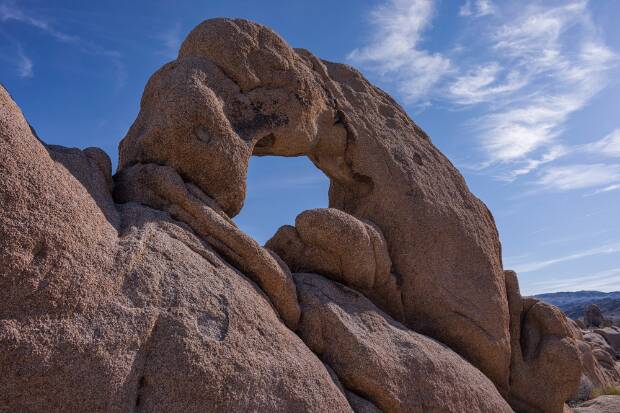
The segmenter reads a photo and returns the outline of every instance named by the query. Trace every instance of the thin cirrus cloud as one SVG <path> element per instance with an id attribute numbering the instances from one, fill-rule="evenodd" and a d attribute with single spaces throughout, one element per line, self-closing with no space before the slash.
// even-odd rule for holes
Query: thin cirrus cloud
<path id="1" fill-rule="evenodd" d="M 520 3 L 518 7 L 506 2 L 499 6 L 489 0 L 463 2 L 457 14 L 468 21 L 459 34 L 474 40 L 444 52 L 424 49 L 422 40 L 432 28 L 432 21 L 438 11 L 436 2 L 429 0 L 390 0 L 370 13 L 375 35 L 369 45 L 353 50 L 349 55 L 350 60 L 395 85 L 409 103 L 425 105 L 432 100 L 450 104 L 457 108 L 476 108 L 482 113 L 472 124 L 481 157 L 472 168 L 487 171 L 499 180 L 512 181 L 540 169 L 551 168 L 556 161 L 578 151 L 565 137 L 565 125 L 576 112 L 584 108 L 609 82 L 611 72 L 618 66 L 618 56 L 601 40 L 599 30 L 592 22 L 587 0 L 575 0 L 554 5 L 543 5 L 535 1 Z M 562 170 L 553 169 L 533 179 L 542 179 L 541 184 L 549 184 L 545 177 Z M 593 165 L 590 172 L 601 179 L 588 182 L 606 182 L 600 176 L 599 165 Z M 573 186 L 564 183 L 563 187 L 583 188 L 577 181 Z M 608 150 L 601 144 L 591 149 Z M 583 164 L 576 168 L 585 174 Z"/>
<path id="2" fill-rule="evenodd" d="M 64 42 L 76 42 L 80 38 L 66 34 L 55 29 L 45 20 L 33 17 L 27 14 L 12 1 L 0 3 L 0 22 L 16 21 L 17 22 L 24 23 L 42 30 L 56 38 L 58 40 Z"/>
<path id="3" fill-rule="evenodd" d="M 559 257 L 545 260 L 519 263 L 515 263 L 507 266 L 514 269 L 518 273 L 525 273 L 538 271 L 551 266 L 564 262 L 577 260 L 593 256 L 601 255 L 616 254 L 620 254 L 620 243 L 615 242 L 586 250 L 577 252 Z"/>
<path id="4" fill-rule="evenodd" d="M 176 59 L 179 50 L 183 39 L 183 35 L 181 30 L 181 26 L 178 22 L 177 24 L 162 32 L 158 37 L 162 43 L 163 47 L 160 53 L 167 58 L 172 59 Z"/>
<path id="5" fill-rule="evenodd" d="M 488 0 L 477 0 L 473 2 L 468 0 L 459 8 L 459 15 L 462 16 L 467 17 L 471 16 L 476 17 L 480 17 L 496 13 L 496 8 L 492 1 Z"/>
<path id="6" fill-rule="evenodd" d="M 55 28 L 51 22 L 45 19 L 34 16 L 26 10 L 19 7 L 17 3 L 13 1 L 0 1 L 0 23 L 4 23 L 15 22 L 27 25 L 35 28 L 50 36 L 60 42 L 70 44 L 77 48 L 80 52 L 96 56 L 101 56 L 107 58 L 114 69 L 116 74 L 115 89 L 119 90 L 125 85 L 127 78 L 127 71 L 120 52 L 100 46 L 100 45 L 80 37 L 68 34 Z M 15 44 L 17 51 L 14 61 L 18 75 L 22 78 L 32 77 L 34 64 L 31 58 L 27 56 L 21 43 L 13 39 L 9 38 Z"/>
<path id="7" fill-rule="evenodd" d="M 374 29 L 373 35 L 368 45 L 353 50 L 348 56 L 349 60 L 368 68 L 385 79 L 396 78 L 402 93 L 407 100 L 417 100 L 427 95 L 432 88 L 451 68 L 450 60 L 439 53 L 431 53 L 420 48 L 422 33 L 430 27 L 435 11 L 434 0 L 391 0 L 386 4 L 375 8 L 370 14 L 370 22 Z"/>
<path id="8" fill-rule="evenodd" d="M 596 272 L 592 274 L 585 274 L 575 277 L 554 277 L 553 279 L 535 282 L 530 285 L 530 289 L 537 291 L 552 292 L 586 290 L 609 291 L 617 291 L 617 288 L 620 283 L 620 268 L 613 268 Z"/>
<path id="9" fill-rule="evenodd" d="M 613 158 L 620 158 L 620 129 L 616 129 L 598 141 L 585 145 L 584 148 L 587 152 L 593 153 L 601 156 Z"/>
<path id="10" fill-rule="evenodd" d="M 500 22 L 492 31 L 490 44 L 485 47 L 496 60 L 501 62 L 504 74 L 502 79 L 502 71 L 496 70 L 486 84 L 477 89 L 465 90 L 455 88 L 463 78 L 458 78 L 450 89 L 452 101 L 460 104 L 489 103 L 500 106 L 499 110 L 489 107 L 487 112 L 479 121 L 480 144 L 491 164 L 498 163 L 509 164 L 509 171 L 506 176 L 510 179 L 526 174 L 564 155 L 567 151 L 558 149 L 562 144 L 559 140 L 564 125 L 573 113 L 581 109 L 607 84 L 609 70 L 614 66 L 617 56 L 598 39 L 587 8 L 588 1 L 574 1 L 555 7 L 544 8 L 536 5 L 527 5 L 507 22 Z M 575 38 L 581 39 L 575 46 Z M 500 63 L 494 62 L 496 68 Z"/>
<path id="11" fill-rule="evenodd" d="M 614 164 L 610 165 L 601 163 L 593 164 L 572 164 L 548 167 L 540 175 L 537 184 L 547 188 L 561 191 L 565 191 L 577 189 L 585 189 L 595 187 L 601 187 L 610 188 L 620 183 L 620 164 L 616 165 Z"/>
<path id="12" fill-rule="evenodd" d="M 27 56 L 25 54 L 21 46 L 22 45 L 18 45 L 18 50 L 17 57 L 18 55 L 17 65 L 18 73 L 19 77 L 24 78 L 29 78 L 33 76 L 33 63 L 31 59 Z"/>

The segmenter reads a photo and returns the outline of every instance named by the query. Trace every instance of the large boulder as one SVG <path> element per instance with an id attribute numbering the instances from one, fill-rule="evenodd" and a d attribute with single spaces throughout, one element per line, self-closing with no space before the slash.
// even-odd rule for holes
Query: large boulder
<path id="1" fill-rule="evenodd" d="M 253 282 L 229 264 L 187 226 L 163 212 L 134 203 L 114 204 L 110 190 L 109 160 L 99 151 L 46 147 L 32 135 L 30 127 L 6 91 L 0 87 L 0 333 L 0 412 L 159 412 L 248 411 L 352 412 L 349 404 L 315 354 L 282 322 L 266 294 Z"/>
<path id="2" fill-rule="evenodd" d="M 614 351 L 616 357 L 620 358 L 620 328 L 615 326 L 606 327 L 594 330 L 594 333 L 599 335 L 603 337 L 604 339 Z"/>
<path id="3" fill-rule="evenodd" d="M 149 80 L 142 99 L 140 114 L 120 146 L 120 171 L 137 164 L 153 163 L 173 167 L 183 179 L 195 185 L 218 204 L 230 218 L 238 213 L 243 203 L 248 162 L 251 155 L 307 155 L 330 179 L 329 205 L 364 221 L 372 222 L 383 234 L 392 264 L 391 272 L 401 277 L 398 293 L 402 315 L 394 314 L 409 327 L 442 341 L 471 361 L 504 390 L 508 387 L 510 348 L 508 329 L 509 319 L 497 231 L 492 216 L 483 203 L 470 193 L 462 177 L 445 156 L 436 149 L 428 137 L 389 96 L 369 83 L 359 72 L 347 66 L 320 60 L 305 50 L 293 50 L 275 33 L 263 26 L 243 20 L 215 19 L 206 21 L 192 31 L 182 45 L 177 59 L 163 67 Z"/>
<path id="4" fill-rule="evenodd" d="M 331 367 L 346 390 L 354 394 L 353 398 L 364 398 L 385 412 L 513 412 L 489 379 L 457 354 L 434 340 L 409 330 L 403 325 L 384 313 L 358 292 L 319 275 L 298 273 L 294 275 L 298 288 L 302 311 L 299 334 L 306 344 Z"/>
<path id="5" fill-rule="evenodd" d="M 404 317 L 398 276 L 390 272 L 392 264 L 383 235 L 377 227 L 369 222 L 363 222 L 345 212 L 331 208 L 304 211 L 295 219 L 295 226 L 282 226 L 265 246 L 277 253 L 294 272 L 315 272 L 326 276 L 362 292 L 378 306 L 402 322 Z"/>
<path id="6" fill-rule="evenodd" d="M 592 331 L 583 331 L 579 345 L 581 353 L 583 372 L 589 379 L 592 384 L 592 390 L 601 389 L 620 384 L 620 364 L 616 360 L 617 353 L 609 344 L 602 335 Z"/>
<path id="7" fill-rule="evenodd" d="M 611 322 L 605 318 L 600 309 L 596 304 L 591 304 L 585 309 L 584 316 L 584 323 L 587 328 L 593 328 L 606 327 L 611 325 Z"/>
<path id="8" fill-rule="evenodd" d="M 582 377 L 582 369 L 578 342 L 575 338 L 574 327 L 568 319 L 558 308 L 534 299 L 521 297 L 516 273 L 512 271 L 505 271 L 505 279 L 511 318 L 510 327 L 512 351 L 511 355 L 509 400 L 516 411 L 531 413 L 541 412 L 550 413 L 563 413 L 564 403 L 575 395 Z"/>

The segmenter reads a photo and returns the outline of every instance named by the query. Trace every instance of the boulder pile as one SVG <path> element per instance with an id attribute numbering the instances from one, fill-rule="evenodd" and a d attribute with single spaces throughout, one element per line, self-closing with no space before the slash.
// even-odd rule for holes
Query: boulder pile
<path id="1" fill-rule="evenodd" d="M 503 270 L 498 232 L 489 209 L 469 191 L 462 176 L 396 102 L 349 66 L 321 60 L 306 50 L 291 48 L 269 28 L 245 20 L 213 19 L 196 26 L 182 45 L 177 59 L 160 68 L 146 84 L 139 115 L 119 146 L 119 168 L 113 176 L 109 157 L 98 148 L 70 149 L 41 143 L 7 92 L 0 89 L 0 411 L 187 412 L 219 411 L 346 412 L 562 412 L 585 380 L 618 383 L 616 365 L 605 345 L 589 338 L 556 308 L 520 294 L 516 273 Z M 254 155 L 306 156 L 330 178 L 329 207 L 301 212 L 293 226 L 284 226 L 262 247 L 231 220 L 243 207 L 249 158 Z"/>

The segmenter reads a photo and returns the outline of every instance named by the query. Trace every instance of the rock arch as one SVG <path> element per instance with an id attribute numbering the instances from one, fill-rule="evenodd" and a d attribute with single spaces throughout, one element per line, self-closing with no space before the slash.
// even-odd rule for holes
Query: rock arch
<path id="1" fill-rule="evenodd" d="M 212 199 L 224 221 L 238 213 L 243 203 L 248 160 L 252 154 L 289 155 L 307 155 L 330 179 L 329 206 L 377 226 L 385 237 L 394 272 L 401 278 L 399 289 L 403 305 L 402 321 L 411 328 L 442 341 L 463 355 L 492 379 L 501 390 L 507 388 L 510 353 L 508 326 L 509 319 L 497 232 L 490 212 L 468 189 L 461 175 L 435 147 L 424 133 L 389 96 L 367 82 L 359 72 L 345 65 L 323 61 L 304 50 L 294 50 L 268 28 L 242 20 L 217 19 L 204 22 L 191 32 L 181 47 L 178 58 L 155 73 L 145 89 L 138 118 L 120 145 L 119 182 L 134 167 L 148 164 L 163 165 L 192 187 Z M 280 285 L 289 285 L 286 302 L 293 308 L 294 294 L 284 269 L 280 277 Z M 275 268 L 271 258 L 258 251 L 270 270 Z M 295 326 L 296 311 L 289 311 L 289 326 Z M 244 246 L 257 251 L 255 245 L 246 240 Z"/>
<path id="2" fill-rule="evenodd" d="M 0 357 L 1 404 L 12 410 L 200 411 L 207 405 L 217 410 L 322 411 L 381 410 L 511 411 L 502 396 L 519 412 L 561 412 L 579 384 L 617 382 L 612 357 L 579 331 L 558 309 L 520 295 L 515 272 L 502 273 L 497 233 L 490 212 L 468 190 L 461 176 L 395 102 L 349 67 L 320 60 L 304 50 L 293 50 L 267 28 L 244 20 L 217 19 L 204 22 L 190 34 L 177 58 L 151 77 L 143 97 L 140 114 L 120 146 L 120 167 L 113 179 L 108 156 L 93 147 L 82 151 L 43 144 L 36 136 L 7 92 L 0 86 L 0 228 Z M 283 226 L 263 248 L 230 220 L 243 205 L 248 161 L 252 154 L 306 155 L 330 177 L 329 207 L 299 214 L 294 226 Z M 464 355 L 478 370 L 450 350 Z M 447 347 L 419 333 L 441 340 Z M 193 386 L 178 386 L 189 379 Z"/>

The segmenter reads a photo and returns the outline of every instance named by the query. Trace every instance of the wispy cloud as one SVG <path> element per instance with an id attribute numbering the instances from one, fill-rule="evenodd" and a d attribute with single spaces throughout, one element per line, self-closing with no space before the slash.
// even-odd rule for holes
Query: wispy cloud
<path id="1" fill-rule="evenodd" d="M 39 16 L 35 16 L 26 10 L 18 6 L 17 2 L 11 1 L 0 1 L 0 23 L 16 22 L 30 26 L 42 31 L 42 32 L 60 42 L 70 44 L 82 53 L 103 57 L 109 60 L 115 72 L 115 89 L 119 90 L 125 85 L 127 77 L 127 71 L 120 52 L 102 46 L 89 40 L 81 38 L 67 33 L 56 28 L 54 24 L 49 20 Z M 34 63 L 26 54 L 21 44 L 15 40 L 11 40 L 16 44 L 17 52 L 15 59 L 15 63 L 18 69 L 19 76 L 23 78 L 32 77 Z"/>
<path id="2" fill-rule="evenodd" d="M 491 161 L 507 163 L 530 163 L 532 154 L 541 149 L 557 144 L 556 140 L 563 132 L 563 126 L 572 114 L 581 109 L 604 87 L 607 81 L 607 72 L 616 60 L 615 54 L 597 39 L 595 30 L 592 26 L 587 9 L 587 1 L 575 1 L 561 6 L 547 9 L 531 6 L 513 21 L 503 24 L 495 31 L 492 48 L 497 57 L 501 57 L 513 78 L 519 79 L 519 88 L 512 88 L 515 93 L 503 98 L 501 110 L 492 112 L 480 119 L 481 144 Z M 574 47 L 574 32 L 578 32 L 580 40 Z M 496 100 L 499 94 L 495 93 L 489 96 Z M 505 81 L 504 85 L 511 86 L 514 82 Z"/>
<path id="3" fill-rule="evenodd" d="M 489 0 L 476 0 L 473 2 L 470 0 L 466 0 L 459 10 L 459 15 L 465 17 L 480 17 L 490 15 L 496 13 L 496 8 L 493 2 Z"/>
<path id="4" fill-rule="evenodd" d="M 564 291 L 594 290 L 603 291 L 616 291 L 620 290 L 620 267 L 608 269 L 590 274 L 582 274 L 578 276 L 562 277 L 557 277 L 542 281 L 534 281 L 529 286 L 527 294 L 534 294 Z"/>
<path id="5" fill-rule="evenodd" d="M 423 35 L 430 31 L 437 4 L 431 0 L 389 0 L 370 14 L 374 29 L 374 38 L 369 44 L 350 53 L 349 59 L 383 78 L 386 83 L 394 82 L 404 98 L 421 107 L 420 103 L 438 101 L 459 108 L 475 108 L 480 114 L 467 125 L 475 134 L 480 157 L 470 168 L 479 172 L 484 171 L 501 180 L 512 181 L 543 168 L 551 168 L 558 160 L 579 150 L 566 139 L 566 125 L 573 115 L 585 107 L 609 83 L 612 71 L 618 67 L 619 56 L 608 47 L 591 17 L 588 0 L 547 3 L 526 0 L 517 7 L 508 3 L 496 4 L 490 1 L 466 0 L 459 10 L 459 15 L 469 17 L 487 17 L 483 19 L 471 19 L 461 35 L 471 39 L 444 51 L 423 49 Z M 611 156 L 618 148 L 617 138 L 614 134 L 607 140 L 589 148 Z M 559 172 L 552 169 L 546 175 Z"/>
<path id="6" fill-rule="evenodd" d="M 513 268 L 518 273 L 525 273 L 537 271 L 559 263 L 582 259 L 588 257 L 599 255 L 615 254 L 620 253 L 620 243 L 612 243 L 582 251 L 577 252 L 559 257 L 545 260 L 520 263 L 509 263 L 508 268 Z"/>
<path id="7" fill-rule="evenodd" d="M 494 178 L 504 181 L 510 182 L 522 175 L 526 175 L 542 166 L 550 163 L 564 156 L 571 151 L 569 149 L 561 145 L 557 145 L 549 148 L 547 152 L 543 153 L 539 158 L 532 158 L 524 160 L 518 167 L 509 169 L 506 173 L 497 175 Z"/>
<path id="8" fill-rule="evenodd" d="M 58 40 L 64 42 L 75 42 L 79 40 L 78 37 L 69 35 L 53 28 L 49 22 L 43 19 L 37 18 L 27 14 L 12 1 L 9 1 L 0 3 L 0 22 L 5 22 L 14 21 L 30 25 L 44 31 L 54 37 Z"/>
<path id="9" fill-rule="evenodd" d="M 620 182 L 620 165 L 596 163 L 597 164 L 574 164 L 555 166 L 551 166 L 542 171 L 536 182 L 543 187 L 552 190 L 564 191 L 578 189 L 585 189 L 610 185 L 614 186 Z"/>
<path id="10" fill-rule="evenodd" d="M 17 61 L 17 65 L 18 73 L 19 77 L 24 78 L 29 78 L 33 76 L 33 63 L 31 59 L 25 54 L 22 47 L 18 43 Z"/>
<path id="11" fill-rule="evenodd" d="M 503 69 L 498 62 L 490 62 L 490 63 L 477 67 L 465 74 L 457 77 L 453 83 L 448 88 L 449 95 L 454 102 L 465 105 L 480 103 L 495 99 L 499 96 L 508 94 L 516 91 L 523 87 L 527 84 L 527 80 L 517 71 L 511 71 L 505 74 L 504 79 L 498 78 L 503 71 Z"/>
<path id="12" fill-rule="evenodd" d="M 181 44 L 183 40 L 183 35 L 181 31 L 181 25 L 178 23 L 168 29 L 162 32 L 157 36 L 162 43 L 162 48 L 161 53 L 167 58 L 176 59 Z"/>
<path id="13" fill-rule="evenodd" d="M 607 157 L 620 158 L 620 129 L 616 129 L 598 141 L 585 145 L 584 149 L 588 152 Z"/>
<path id="14" fill-rule="evenodd" d="M 422 34 L 430 27 L 434 12 L 434 2 L 430 0 L 391 0 L 385 5 L 379 6 L 370 13 L 371 24 L 374 28 L 374 36 L 368 45 L 354 50 L 347 56 L 349 60 L 365 67 L 381 76 L 387 81 L 394 82 L 402 92 L 405 98 L 410 101 L 415 101 L 426 95 L 433 87 L 450 69 L 451 65 L 449 59 L 438 53 L 430 53 L 419 46 L 422 41 Z"/>

